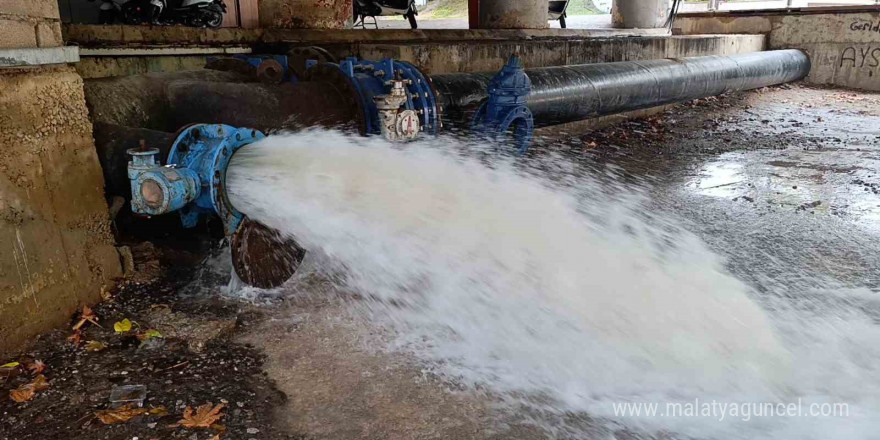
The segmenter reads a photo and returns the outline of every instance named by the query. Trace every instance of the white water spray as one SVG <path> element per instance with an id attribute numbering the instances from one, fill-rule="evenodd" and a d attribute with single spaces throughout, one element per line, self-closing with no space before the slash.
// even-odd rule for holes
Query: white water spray
<path id="1" fill-rule="evenodd" d="M 821 393 L 822 384 L 806 383 L 821 375 L 799 374 L 803 358 L 790 349 L 765 310 L 749 298 L 747 287 L 724 271 L 719 261 L 701 242 L 662 216 L 639 214 L 639 197 L 617 188 L 614 197 L 602 195 L 607 188 L 587 176 L 556 183 L 529 175 L 500 160 L 487 167 L 478 160 L 456 156 L 435 145 L 420 143 L 401 147 L 325 131 L 310 131 L 293 135 L 273 136 L 241 149 L 232 159 L 226 178 L 232 204 L 252 218 L 294 236 L 308 251 L 326 256 L 326 270 L 344 274 L 347 288 L 356 290 L 366 298 L 358 304 L 379 324 L 391 326 L 398 336 L 390 348 L 411 353 L 446 379 L 465 385 L 486 387 L 499 395 L 541 396 L 541 410 L 582 412 L 613 419 L 613 402 L 654 402 L 707 400 L 787 402 Z M 776 422 L 759 421 L 745 427 L 733 420 L 630 418 L 618 420 L 638 427 L 673 429 L 684 435 L 754 438 L 804 432 L 793 438 L 806 438 L 823 431 L 791 420 Z M 833 399 L 833 389 L 820 396 Z"/>

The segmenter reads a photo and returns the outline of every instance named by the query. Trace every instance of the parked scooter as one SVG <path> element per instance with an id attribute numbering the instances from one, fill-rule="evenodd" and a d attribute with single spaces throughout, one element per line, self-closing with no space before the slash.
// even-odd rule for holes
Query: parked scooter
<path id="1" fill-rule="evenodd" d="M 416 19 L 417 11 L 415 4 L 415 0 L 354 0 L 354 22 L 353 27 L 365 28 L 367 17 L 372 18 L 374 27 L 378 28 L 378 24 L 376 20 L 376 16 L 386 16 L 401 15 L 407 18 L 412 29 L 417 29 L 418 27 Z"/>
<path id="2" fill-rule="evenodd" d="M 200 27 L 219 28 L 222 24 L 226 6 L 222 0 L 102 0 L 98 21 L 102 24 L 111 24 L 119 18 L 124 24 L 137 25 L 145 23 L 156 24 L 183 24 L 187 26 Z"/>
<path id="3" fill-rule="evenodd" d="M 113 24 L 123 16 L 123 11 L 129 0 L 102 0 L 99 7 L 98 24 Z M 94 2 L 96 0 L 87 0 L 90 2 Z"/>
<path id="4" fill-rule="evenodd" d="M 160 12 L 160 21 L 170 24 L 183 24 L 187 26 L 198 27 L 218 28 L 222 25 L 223 17 L 227 10 L 227 8 L 223 0 L 171 0 L 169 1 L 162 1 L 164 7 Z M 158 0 L 150 0 L 153 2 Z"/>
<path id="5" fill-rule="evenodd" d="M 566 19 L 567 15 L 566 11 L 570 0 L 550 0 L 549 3 L 548 18 L 550 21 L 555 20 L 559 20 L 561 28 L 566 28 Z"/>

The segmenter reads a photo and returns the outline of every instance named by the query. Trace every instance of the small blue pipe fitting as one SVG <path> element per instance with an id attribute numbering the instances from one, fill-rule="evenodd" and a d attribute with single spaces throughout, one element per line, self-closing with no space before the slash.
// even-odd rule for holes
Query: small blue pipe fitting
<path id="1" fill-rule="evenodd" d="M 198 174 L 189 169 L 157 166 L 156 160 L 159 150 L 155 149 L 142 150 L 138 149 L 132 149 L 127 151 L 133 159 L 128 168 L 128 176 L 131 182 L 132 194 L 131 206 L 134 212 L 150 215 L 156 215 L 181 209 L 198 196 L 201 184 Z"/>
<path id="2" fill-rule="evenodd" d="M 530 145 L 534 128 L 534 120 L 531 112 L 527 106 L 527 98 L 531 91 L 531 82 L 524 70 L 519 59 L 516 55 L 512 55 L 505 66 L 490 80 L 488 87 L 488 99 L 479 108 L 474 117 L 472 125 L 472 130 L 487 135 L 491 140 L 500 141 L 508 131 L 512 131 L 513 138 L 519 155 L 525 154 Z"/>
<path id="3" fill-rule="evenodd" d="M 194 124 L 183 129 L 173 143 L 165 167 L 157 163 L 158 150 L 135 149 L 128 152 L 133 156 L 128 168 L 128 175 L 131 182 L 133 213 L 156 215 L 178 211 L 184 227 L 195 227 L 201 215 L 215 214 L 222 218 L 226 235 L 232 235 L 241 223 L 244 216 L 231 205 L 226 194 L 225 185 L 226 170 L 233 154 L 240 148 L 265 137 L 260 131 L 246 128 L 236 128 L 221 124 Z"/>

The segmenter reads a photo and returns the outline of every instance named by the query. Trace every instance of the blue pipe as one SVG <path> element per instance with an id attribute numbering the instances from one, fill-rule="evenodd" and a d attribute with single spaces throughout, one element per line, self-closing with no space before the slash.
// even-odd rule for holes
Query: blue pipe
<path id="1" fill-rule="evenodd" d="M 265 137 L 260 131 L 247 128 L 237 128 L 221 124 L 195 124 L 182 129 L 173 144 L 165 165 L 157 164 L 158 149 L 140 149 L 128 150 L 133 158 L 128 167 L 128 175 L 131 182 L 132 200 L 131 205 L 134 213 L 149 215 L 157 215 L 178 211 L 183 225 L 188 228 L 196 226 L 201 215 L 218 215 L 224 223 L 225 234 L 232 236 L 245 217 L 230 204 L 225 189 L 226 170 L 233 154 L 240 148 Z"/>

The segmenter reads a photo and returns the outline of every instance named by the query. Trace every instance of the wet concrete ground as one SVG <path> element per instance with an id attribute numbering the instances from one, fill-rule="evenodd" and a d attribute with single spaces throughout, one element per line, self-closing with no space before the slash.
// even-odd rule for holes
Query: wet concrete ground
<path id="1" fill-rule="evenodd" d="M 690 228 L 726 256 L 737 275 L 760 287 L 762 282 L 786 282 L 793 291 L 805 283 L 805 269 L 844 285 L 878 287 L 880 220 L 880 95 L 841 90 L 811 88 L 794 85 L 680 106 L 656 119 L 630 122 L 586 136 L 583 141 L 598 147 L 581 152 L 588 160 L 619 165 L 631 175 L 650 182 L 657 206 L 691 222 Z"/>
<path id="2" fill-rule="evenodd" d="M 96 327 L 88 329 L 88 338 L 108 340 L 107 350 L 96 354 L 66 344 L 67 328 L 45 336 L 23 355 L 41 358 L 50 366 L 46 373 L 53 388 L 27 404 L 1 403 L 0 439 L 37 439 L 48 432 L 72 439 L 137 438 L 208 439 L 220 431 L 172 428 L 184 407 L 210 401 L 227 403 L 223 438 L 248 439 L 442 439 L 541 439 L 549 436 L 528 422 L 534 414 L 502 412 L 486 390 L 466 391 L 432 377 L 404 357 L 376 352 L 372 347 L 386 336 L 348 313 L 357 296 L 335 290 L 327 280 L 305 278 L 284 295 L 261 298 L 256 305 L 237 299 L 217 298 L 219 287 L 195 293 L 189 288 L 170 293 L 160 274 L 156 280 L 117 292 L 113 303 L 96 309 L 104 324 L 129 316 L 148 326 L 159 307 L 179 314 L 183 322 L 235 320 L 235 331 L 209 342 L 207 353 L 169 336 L 166 350 L 141 350 L 138 343 Z M 840 90 L 813 89 L 795 85 L 687 103 L 654 118 L 623 123 L 548 146 L 591 169 L 614 169 L 624 179 L 647 186 L 656 209 L 672 213 L 726 258 L 731 271 L 760 291 L 794 292 L 824 278 L 844 286 L 867 286 L 877 291 L 880 281 L 880 95 Z M 151 387 L 147 406 L 165 406 L 171 414 L 160 418 L 142 417 L 114 427 L 101 425 L 89 414 L 106 406 L 106 393 L 113 384 L 146 383 Z M 584 426 L 595 437 L 639 438 L 625 429 L 593 428 L 588 415 L 570 414 L 566 423 Z M 21 382 L 21 378 L 4 382 L 3 391 Z M 163 264 L 185 265 L 179 259 L 165 259 Z"/>

